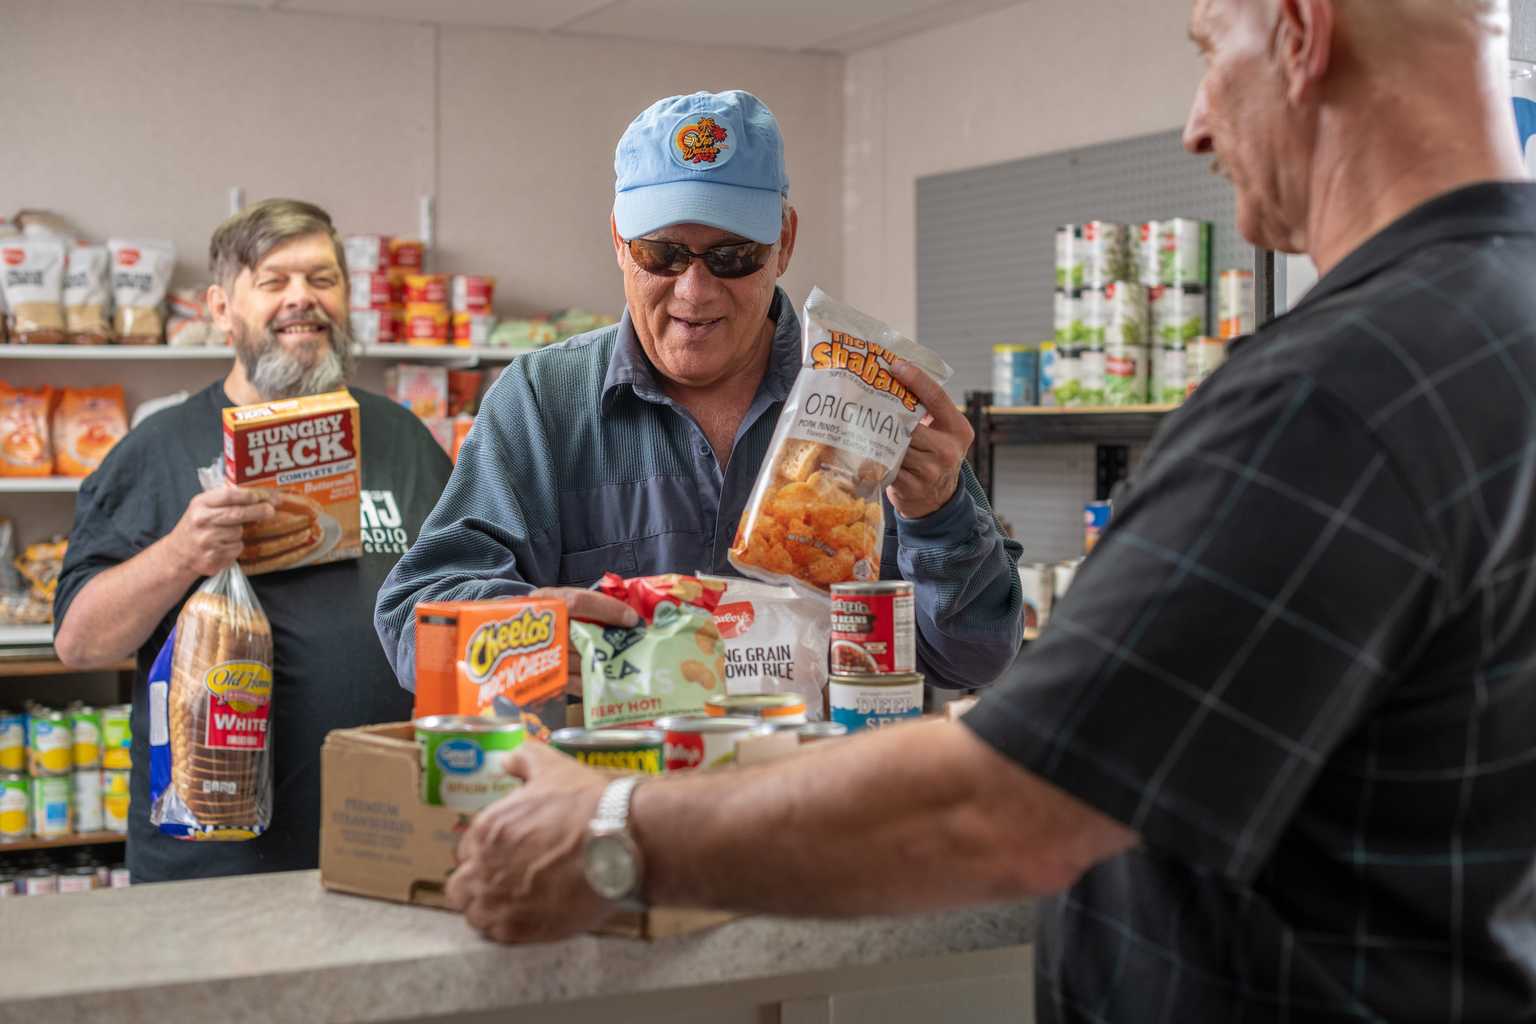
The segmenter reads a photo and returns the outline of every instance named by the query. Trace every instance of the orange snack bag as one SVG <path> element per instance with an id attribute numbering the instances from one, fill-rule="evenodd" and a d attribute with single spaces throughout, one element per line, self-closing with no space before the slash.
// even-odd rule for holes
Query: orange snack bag
<path id="1" fill-rule="evenodd" d="M 53 390 L 47 387 L 32 389 L 13 387 L 0 381 L 0 476 L 15 477 L 45 477 L 53 474 L 53 455 L 49 429 L 49 412 L 53 398 Z"/>
<path id="2" fill-rule="evenodd" d="M 123 390 L 118 384 L 104 387 L 85 389 L 64 389 L 52 416 L 52 432 L 55 472 L 62 476 L 83 477 L 94 471 L 110 451 L 129 429 Z"/>

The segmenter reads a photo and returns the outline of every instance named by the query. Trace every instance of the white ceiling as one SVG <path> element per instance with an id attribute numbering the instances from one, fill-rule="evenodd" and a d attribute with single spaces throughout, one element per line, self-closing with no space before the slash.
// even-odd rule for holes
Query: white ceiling
<path id="1" fill-rule="evenodd" d="M 429 0 L 193 0 L 200 3 L 273 10 L 385 18 L 413 22 L 509 28 L 571 36 L 588 35 L 799 51 L 848 52 L 1017 3 L 1022 0 Z"/>

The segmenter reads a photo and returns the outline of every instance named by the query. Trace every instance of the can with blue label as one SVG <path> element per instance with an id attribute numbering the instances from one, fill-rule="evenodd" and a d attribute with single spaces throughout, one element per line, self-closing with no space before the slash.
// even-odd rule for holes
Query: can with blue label
<path id="1" fill-rule="evenodd" d="M 1110 524 L 1112 512 L 1112 503 L 1106 500 L 1089 502 L 1085 506 L 1084 520 L 1085 526 L 1085 554 L 1090 553 Z"/>
<path id="2" fill-rule="evenodd" d="M 8 711 L 0 710 L 0 773 L 19 772 L 25 771 L 27 766 L 26 749 L 26 716 Z"/>
<path id="3" fill-rule="evenodd" d="M 993 405 L 1004 407 L 1026 407 L 1039 405 L 1039 350 L 1033 345 L 1004 343 L 993 346 Z"/>
<path id="4" fill-rule="evenodd" d="M 421 747 L 423 802 L 468 811 L 476 811 L 496 801 L 520 785 L 522 780 L 508 774 L 504 758 L 522 744 L 527 733 L 520 720 L 444 715 L 417 719 L 414 723 L 416 738 Z"/>
<path id="5" fill-rule="evenodd" d="M 1058 345 L 1054 342 L 1044 342 L 1039 348 L 1038 373 L 1038 385 L 1039 405 L 1044 406 L 1055 406 L 1057 402 L 1055 391 L 1056 370 L 1058 358 Z"/>
<path id="6" fill-rule="evenodd" d="M 924 695 L 923 675 L 917 673 L 890 674 L 834 675 L 828 681 L 828 701 L 831 721 L 843 725 L 850 733 L 866 729 L 876 729 L 918 719 L 922 715 Z"/>

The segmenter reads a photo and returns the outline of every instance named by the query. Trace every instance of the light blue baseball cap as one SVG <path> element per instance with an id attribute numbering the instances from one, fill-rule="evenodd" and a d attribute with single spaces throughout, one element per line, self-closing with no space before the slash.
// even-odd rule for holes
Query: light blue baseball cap
<path id="1" fill-rule="evenodd" d="M 693 223 L 711 226 L 769 245 L 780 238 L 783 198 L 789 193 L 781 134 L 773 115 L 756 97 L 742 90 L 671 97 L 655 102 L 631 122 L 618 143 L 615 156 L 615 222 L 621 238 L 633 239 L 674 224 Z"/>

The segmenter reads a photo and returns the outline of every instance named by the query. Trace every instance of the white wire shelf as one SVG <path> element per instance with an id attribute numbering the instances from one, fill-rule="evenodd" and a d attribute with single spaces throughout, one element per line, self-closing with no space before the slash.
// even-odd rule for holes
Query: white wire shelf
<path id="1" fill-rule="evenodd" d="M 232 354 L 229 348 L 104 345 L 46 345 L 0 344 L 0 359 L 95 361 L 160 361 L 229 360 Z M 517 348 L 438 346 L 418 346 L 402 344 L 376 344 L 360 346 L 357 354 L 364 358 L 404 360 L 451 361 L 509 361 L 529 350 Z"/>
<path id="2" fill-rule="evenodd" d="M 0 494 L 74 493 L 79 490 L 83 478 L 50 476 L 51 477 L 32 477 L 0 478 Z"/>

